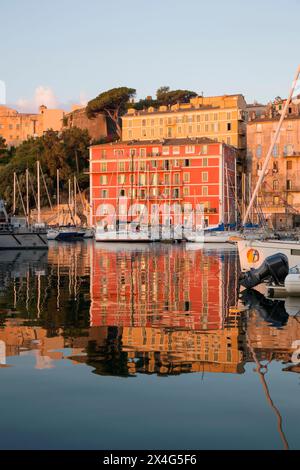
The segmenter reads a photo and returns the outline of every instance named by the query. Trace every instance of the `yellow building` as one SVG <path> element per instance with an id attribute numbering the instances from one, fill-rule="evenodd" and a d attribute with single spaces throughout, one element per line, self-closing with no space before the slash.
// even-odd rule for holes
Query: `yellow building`
<path id="1" fill-rule="evenodd" d="M 38 114 L 22 113 L 6 106 L 0 106 L 0 136 L 6 140 L 6 144 L 10 147 L 20 145 L 25 140 L 31 137 L 35 137 L 42 136 L 45 131 L 52 129 L 56 131 L 60 131 L 62 127 L 62 122 L 64 114 L 63 110 L 57 109 L 49 109 L 45 106 L 40 106 Z"/>
<path id="2" fill-rule="evenodd" d="M 242 94 L 209 97 L 199 96 L 190 99 L 190 103 L 179 103 L 172 106 L 161 106 L 158 108 L 151 107 L 146 110 L 140 111 L 130 108 L 127 113 L 122 119 L 122 137 L 124 141 L 195 137 L 205 137 L 229 144 L 234 146 L 240 150 L 240 156 L 243 157 L 246 149 L 246 102 Z"/>

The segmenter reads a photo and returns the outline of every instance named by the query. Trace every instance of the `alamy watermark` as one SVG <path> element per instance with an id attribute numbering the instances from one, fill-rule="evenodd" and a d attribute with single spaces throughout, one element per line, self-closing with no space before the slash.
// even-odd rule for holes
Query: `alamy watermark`
<path id="1" fill-rule="evenodd" d="M 159 203 L 127 203 L 130 199 L 125 196 L 119 198 L 117 209 L 113 204 L 103 203 L 98 206 L 95 214 L 98 237 L 104 240 L 116 238 L 125 237 L 128 239 L 137 240 L 144 238 L 151 240 L 166 239 L 182 240 L 204 242 L 205 229 L 209 228 L 209 212 L 202 203 L 194 205 L 187 203 L 184 204 L 163 202 Z M 212 210 L 211 214 L 215 214 Z"/>

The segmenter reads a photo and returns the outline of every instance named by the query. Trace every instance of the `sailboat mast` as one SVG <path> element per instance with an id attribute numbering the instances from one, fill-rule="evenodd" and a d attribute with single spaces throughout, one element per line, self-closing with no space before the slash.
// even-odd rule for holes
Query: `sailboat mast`
<path id="1" fill-rule="evenodd" d="M 74 185 L 73 194 L 74 192 L 73 199 L 73 207 L 74 215 L 75 225 L 76 223 L 76 215 L 77 211 L 76 196 L 77 192 L 76 183 L 76 177 L 74 174 L 73 187 Z"/>
<path id="2" fill-rule="evenodd" d="M 282 125 L 283 121 L 285 117 L 297 83 L 299 77 L 300 71 L 300 65 L 299 65 L 288 97 L 284 106 L 280 119 L 278 123 L 277 128 L 272 140 L 262 168 L 261 173 L 258 180 L 254 190 L 243 220 L 243 225 L 245 225 L 248 219 L 250 213 L 258 192 L 266 173 L 267 169 L 273 150 L 278 138 Z"/>
<path id="3" fill-rule="evenodd" d="M 13 176 L 13 215 L 15 215 L 16 207 L 16 174 L 14 171 Z"/>
<path id="4" fill-rule="evenodd" d="M 40 196 L 40 163 L 41 162 L 37 161 L 37 201 L 38 219 L 38 223 L 42 222 L 41 221 L 41 213 Z"/>
<path id="5" fill-rule="evenodd" d="M 27 223 L 28 227 L 30 225 L 29 214 L 29 180 L 28 167 L 26 170 L 26 209 Z"/>
<path id="6" fill-rule="evenodd" d="M 59 182 L 59 169 L 57 169 L 57 223 L 59 226 L 59 220 L 60 210 L 59 212 L 60 199 Z"/>

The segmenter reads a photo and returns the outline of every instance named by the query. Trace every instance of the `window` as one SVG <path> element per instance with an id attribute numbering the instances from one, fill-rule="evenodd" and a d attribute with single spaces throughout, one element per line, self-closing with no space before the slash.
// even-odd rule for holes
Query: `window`
<path id="1" fill-rule="evenodd" d="M 119 162 L 118 163 L 118 171 L 125 171 L 125 162 L 123 161 Z"/>
<path id="2" fill-rule="evenodd" d="M 185 148 L 185 152 L 189 154 L 194 153 L 195 153 L 195 146 L 186 146 Z"/>
<path id="3" fill-rule="evenodd" d="M 216 112 L 214 115 L 214 120 L 217 121 L 218 119 L 218 115 Z"/>
<path id="4" fill-rule="evenodd" d="M 173 149 L 173 154 L 176 155 L 180 153 L 180 147 L 178 146 L 174 146 Z"/>
<path id="5" fill-rule="evenodd" d="M 143 119 L 142 122 L 142 126 L 146 126 L 146 119 Z"/>
<path id="6" fill-rule="evenodd" d="M 156 160 L 152 160 L 152 168 L 157 168 L 157 161 Z"/>
<path id="7" fill-rule="evenodd" d="M 189 167 L 190 165 L 190 160 L 189 159 L 185 159 L 184 161 L 184 165 L 185 167 Z"/>
<path id="8" fill-rule="evenodd" d="M 129 130 L 128 133 L 129 140 L 130 139 L 132 138 L 132 130 Z"/>
<path id="9" fill-rule="evenodd" d="M 177 130 L 178 134 L 181 134 L 182 133 L 182 129 L 181 126 L 178 126 Z"/>
<path id="10" fill-rule="evenodd" d="M 188 127 L 188 130 L 189 134 L 192 134 L 193 129 L 191 125 Z"/>
<path id="11" fill-rule="evenodd" d="M 202 154 L 207 154 L 207 149 L 208 149 L 207 145 L 203 145 L 202 148 Z"/>
<path id="12" fill-rule="evenodd" d="M 169 174 L 164 174 L 164 182 L 166 185 L 170 183 L 170 181 Z"/>
<path id="13" fill-rule="evenodd" d="M 114 156 L 118 157 L 122 157 L 124 154 L 124 153 L 123 149 L 115 149 L 114 152 Z"/>
<path id="14" fill-rule="evenodd" d="M 206 186 L 202 186 L 202 194 L 203 196 L 207 196 L 208 194 L 208 187 Z"/>
<path id="15" fill-rule="evenodd" d="M 138 167 L 140 171 L 145 171 L 146 167 L 146 165 L 144 161 L 140 161 Z"/>
<path id="16" fill-rule="evenodd" d="M 119 196 L 122 197 L 124 197 L 126 194 L 125 189 L 121 189 L 119 192 Z"/>
<path id="17" fill-rule="evenodd" d="M 173 193 L 173 197 L 175 198 L 179 198 L 180 196 L 180 192 L 179 188 L 174 188 Z"/>
<path id="18" fill-rule="evenodd" d="M 209 117 L 208 114 L 205 114 L 205 121 L 208 121 Z"/>
<path id="19" fill-rule="evenodd" d="M 130 149 L 130 157 L 135 157 L 136 155 L 136 149 Z"/>
<path id="20" fill-rule="evenodd" d="M 162 154 L 165 155 L 169 155 L 169 147 L 167 146 L 163 146 L 162 150 Z"/>
<path id="21" fill-rule="evenodd" d="M 292 181 L 291 180 L 287 180 L 286 183 L 286 189 L 288 190 L 292 190 Z"/>
<path id="22" fill-rule="evenodd" d="M 278 196 L 274 196 L 273 199 L 273 205 L 278 205 L 279 203 L 279 197 Z"/>
<path id="23" fill-rule="evenodd" d="M 229 137 L 227 137 L 227 145 L 231 145 L 231 138 Z"/>
<path id="24" fill-rule="evenodd" d="M 202 172 L 202 182 L 208 182 L 208 172 Z"/>
<path id="25" fill-rule="evenodd" d="M 292 170 L 292 161 L 287 161 L 287 165 L 286 166 L 287 170 Z"/>
<path id="26" fill-rule="evenodd" d="M 108 190 L 104 189 L 106 190 L 102 190 L 101 193 L 101 197 L 105 199 L 106 198 L 108 197 Z"/>
<path id="27" fill-rule="evenodd" d="M 168 137 L 172 137 L 172 129 L 173 128 L 169 127 L 167 129 L 167 135 Z"/>
<path id="28" fill-rule="evenodd" d="M 135 175 L 131 174 L 129 177 L 130 184 L 134 184 L 135 180 Z"/>
<path id="29" fill-rule="evenodd" d="M 163 163 L 163 167 L 165 170 L 169 170 L 169 160 L 164 160 Z"/>
<path id="30" fill-rule="evenodd" d="M 276 191 L 279 189 L 279 184 L 278 180 L 274 180 L 273 183 L 273 190 Z"/>
<path id="31" fill-rule="evenodd" d="M 179 184 L 180 182 L 180 177 L 179 173 L 175 173 L 174 176 L 174 184 Z"/>
<path id="32" fill-rule="evenodd" d="M 289 144 L 290 145 L 285 145 L 284 148 L 284 155 L 287 156 L 293 155 L 293 146 Z"/>
<path id="33" fill-rule="evenodd" d="M 118 177 L 118 184 L 124 184 L 126 179 L 126 176 L 123 174 L 119 174 Z"/>
<path id="34" fill-rule="evenodd" d="M 102 149 L 101 152 L 101 158 L 105 159 L 106 157 L 106 149 Z"/>
<path id="35" fill-rule="evenodd" d="M 183 175 L 183 181 L 187 183 L 188 182 L 190 182 L 190 173 L 188 172 L 184 172 Z"/>
<path id="36" fill-rule="evenodd" d="M 105 162 L 106 163 L 101 163 L 101 171 L 106 172 L 107 170 L 107 163 Z"/>
<path id="37" fill-rule="evenodd" d="M 146 181 L 146 175 L 144 174 L 140 174 L 139 177 L 139 185 L 144 186 Z"/>
<path id="38" fill-rule="evenodd" d="M 152 150 L 152 155 L 155 156 L 159 156 L 159 148 L 155 147 L 153 147 Z"/>
<path id="39" fill-rule="evenodd" d="M 231 131 L 231 123 L 227 123 L 227 131 Z"/>
<path id="40" fill-rule="evenodd" d="M 145 148 L 141 148 L 140 151 L 140 155 L 141 157 L 145 157 L 146 155 L 146 149 Z"/>
<path id="41" fill-rule="evenodd" d="M 227 120 L 230 120 L 231 118 L 231 113 L 229 112 L 227 112 Z"/>
<path id="42" fill-rule="evenodd" d="M 273 157 L 278 157 L 278 144 L 275 144 L 273 148 L 273 149 L 272 153 Z"/>
<path id="43" fill-rule="evenodd" d="M 102 185 L 106 185 L 107 183 L 107 175 L 101 175 L 100 178 L 100 184 Z"/>
<path id="44" fill-rule="evenodd" d="M 273 173 L 277 173 L 278 171 L 278 162 L 276 161 L 274 162 L 273 163 Z"/>
<path id="45" fill-rule="evenodd" d="M 257 158 L 260 158 L 262 155 L 262 147 L 261 145 L 257 145 L 256 150 L 256 154 Z"/>
<path id="46" fill-rule="evenodd" d="M 176 167 L 180 166 L 179 165 L 179 160 L 175 159 L 173 162 L 173 166 Z"/>
<path id="47" fill-rule="evenodd" d="M 132 120 L 128 120 L 128 127 L 132 127 Z"/>
<path id="48" fill-rule="evenodd" d="M 188 196 L 190 192 L 189 189 L 191 189 L 187 186 L 188 187 L 184 187 L 183 190 L 183 194 L 184 196 Z"/>

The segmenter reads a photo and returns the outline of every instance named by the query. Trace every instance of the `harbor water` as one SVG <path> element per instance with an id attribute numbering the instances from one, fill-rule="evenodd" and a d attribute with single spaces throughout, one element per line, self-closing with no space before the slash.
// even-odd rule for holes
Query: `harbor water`
<path id="1" fill-rule="evenodd" d="M 300 320 L 285 308 L 284 302 L 266 301 L 262 294 L 255 292 L 241 301 L 238 292 L 239 259 L 234 246 L 200 248 L 190 245 L 96 243 L 92 240 L 70 243 L 49 242 L 49 251 L 7 251 L 0 254 L 0 357 L 1 449 L 293 449 L 300 449 L 299 419 Z"/>

